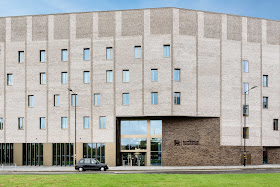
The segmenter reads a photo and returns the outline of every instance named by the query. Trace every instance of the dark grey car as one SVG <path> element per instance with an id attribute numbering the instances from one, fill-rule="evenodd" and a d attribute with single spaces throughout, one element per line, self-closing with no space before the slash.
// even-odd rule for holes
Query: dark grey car
<path id="1" fill-rule="evenodd" d="M 80 159 L 77 164 L 76 163 L 75 169 L 80 171 L 91 170 L 96 170 L 105 171 L 110 168 L 107 166 L 109 165 L 101 163 L 97 160 L 93 158 L 83 158 L 85 159 Z"/>

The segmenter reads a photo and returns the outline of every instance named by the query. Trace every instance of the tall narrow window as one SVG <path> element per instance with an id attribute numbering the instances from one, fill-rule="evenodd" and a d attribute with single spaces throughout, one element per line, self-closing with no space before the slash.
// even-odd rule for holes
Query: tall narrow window
<path id="1" fill-rule="evenodd" d="M 278 131 L 278 119 L 274 119 L 273 122 L 273 130 Z"/>
<path id="2" fill-rule="evenodd" d="M 46 118 L 44 117 L 40 117 L 40 129 L 46 129 Z"/>
<path id="3" fill-rule="evenodd" d="M 135 55 L 135 59 L 141 58 L 141 46 L 135 46 L 134 49 Z"/>
<path id="4" fill-rule="evenodd" d="M 66 49 L 62 49 L 61 52 L 61 60 L 64 61 L 68 61 L 68 50 Z"/>
<path id="5" fill-rule="evenodd" d="M 85 61 L 89 61 L 90 59 L 90 49 L 89 48 L 85 48 L 84 51 L 84 59 Z"/>
<path id="6" fill-rule="evenodd" d="M 101 94 L 97 93 L 95 94 L 94 95 L 94 105 L 96 106 L 100 106 L 100 95 Z"/>
<path id="7" fill-rule="evenodd" d="M 244 116 L 248 117 L 249 115 L 249 105 L 243 105 L 243 116 Z"/>
<path id="8" fill-rule="evenodd" d="M 34 95 L 28 95 L 28 107 L 34 107 Z"/>
<path id="9" fill-rule="evenodd" d="M 170 45 L 164 45 L 163 48 L 163 57 L 168 57 L 166 58 L 170 57 Z"/>
<path id="10" fill-rule="evenodd" d="M 111 47 L 107 47 L 106 50 L 106 59 L 113 59 L 113 48 Z"/>
<path id="11" fill-rule="evenodd" d="M 263 108 L 268 108 L 268 97 L 263 97 Z"/>
<path id="12" fill-rule="evenodd" d="M 18 118 L 18 129 L 24 129 L 24 119 L 25 118 L 22 117 Z"/>
<path id="13" fill-rule="evenodd" d="M 106 117 L 104 116 L 102 117 L 100 117 L 100 128 L 106 128 Z"/>
<path id="14" fill-rule="evenodd" d="M 18 54 L 18 62 L 20 63 L 24 63 L 24 51 L 19 51 Z"/>
<path id="15" fill-rule="evenodd" d="M 107 70 L 106 73 L 106 82 L 112 82 L 113 80 L 113 71 L 111 70 Z"/>
<path id="16" fill-rule="evenodd" d="M 243 60 L 243 72 L 249 72 L 249 62 L 247 60 Z"/>
<path id="17" fill-rule="evenodd" d="M 86 116 L 83 118 L 84 122 L 84 127 L 85 129 L 90 128 L 90 117 Z"/>
<path id="18" fill-rule="evenodd" d="M 60 95 L 56 94 L 55 96 L 54 94 L 54 106 L 58 107 L 59 105 L 60 107 Z"/>
<path id="19" fill-rule="evenodd" d="M 68 118 L 66 117 L 62 117 L 61 120 L 61 128 L 63 129 L 67 129 L 68 127 Z"/>
<path id="20" fill-rule="evenodd" d="M 152 92 L 151 95 L 151 104 L 158 104 L 158 93 L 156 92 Z"/>
<path id="21" fill-rule="evenodd" d="M 123 82 L 129 82 L 129 70 L 123 70 Z"/>
<path id="22" fill-rule="evenodd" d="M 90 72 L 88 71 L 84 71 L 84 82 L 85 84 L 89 84 L 90 82 Z"/>
<path id="23" fill-rule="evenodd" d="M 7 85 L 13 85 L 13 74 L 7 74 Z"/>
<path id="24" fill-rule="evenodd" d="M 68 84 L 68 73 L 66 72 L 62 72 L 61 75 L 61 83 L 64 84 Z"/>
<path id="25" fill-rule="evenodd" d="M 41 85 L 45 85 L 46 83 L 46 73 L 40 73 L 40 83 Z"/>
<path id="26" fill-rule="evenodd" d="M 158 69 L 151 69 L 151 81 L 156 82 L 158 81 Z"/>
<path id="27" fill-rule="evenodd" d="M 46 62 L 46 51 L 44 50 L 40 50 L 40 62 Z"/>
<path id="28" fill-rule="evenodd" d="M 174 69 L 174 81 L 176 82 L 180 81 L 180 69 Z"/>
<path id="29" fill-rule="evenodd" d="M 123 93 L 123 105 L 129 105 L 129 93 Z"/>
<path id="30" fill-rule="evenodd" d="M 268 87 L 268 75 L 263 75 L 263 87 Z"/>
<path id="31" fill-rule="evenodd" d="M 71 105 L 74 106 L 76 106 L 74 105 L 78 106 L 78 95 L 76 94 L 72 94 L 71 98 L 72 96 L 72 100 Z"/>
<path id="32" fill-rule="evenodd" d="M 180 105 L 180 92 L 174 92 L 174 104 L 176 105 Z"/>
<path id="33" fill-rule="evenodd" d="M 249 83 L 243 83 L 243 95 L 246 95 L 244 94 L 248 95 L 249 85 Z"/>
<path id="34" fill-rule="evenodd" d="M 0 130 L 3 130 L 4 122 L 3 118 L 0 118 Z"/>

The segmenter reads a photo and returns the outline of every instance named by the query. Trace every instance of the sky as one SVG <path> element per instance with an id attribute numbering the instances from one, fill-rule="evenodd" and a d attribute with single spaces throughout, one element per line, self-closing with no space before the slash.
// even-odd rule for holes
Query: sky
<path id="1" fill-rule="evenodd" d="M 280 15 L 279 10 L 280 4 L 280 0 L 0 0 L 0 17 L 14 16 L 29 15 L 46 14 L 63 13 L 78 12 L 101 11 L 112 10 L 135 9 L 147 8 L 170 7 L 184 8 L 189 9 L 207 11 L 254 17 L 277 20 L 280 20 Z"/>

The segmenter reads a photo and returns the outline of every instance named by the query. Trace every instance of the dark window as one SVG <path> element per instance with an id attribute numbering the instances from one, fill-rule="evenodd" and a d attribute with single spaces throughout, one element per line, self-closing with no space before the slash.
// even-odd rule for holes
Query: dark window
<path id="1" fill-rule="evenodd" d="M 274 119 L 273 122 L 273 130 L 278 131 L 278 119 Z"/>

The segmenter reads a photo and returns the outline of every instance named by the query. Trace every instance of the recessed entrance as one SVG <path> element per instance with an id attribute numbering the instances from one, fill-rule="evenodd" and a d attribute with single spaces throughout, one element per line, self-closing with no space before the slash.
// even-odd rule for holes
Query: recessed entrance
<path id="1" fill-rule="evenodd" d="M 122 156 L 123 166 L 145 166 L 146 161 L 144 160 L 146 160 L 145 155 L 146 157 L 146 153 L 142 153 L 137 152 L 133 153 L 122 153 Z"/>

